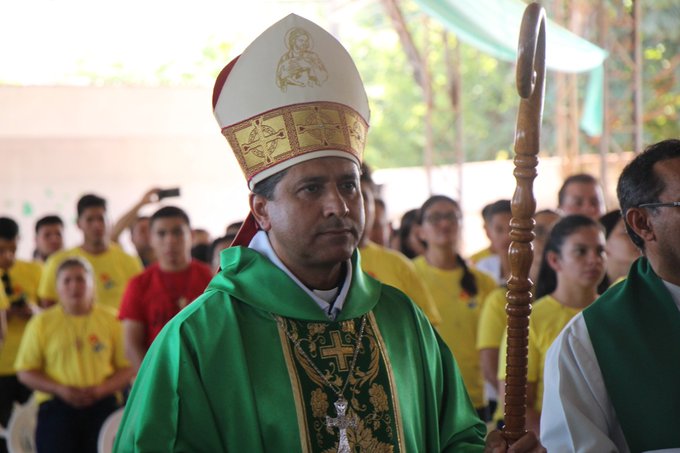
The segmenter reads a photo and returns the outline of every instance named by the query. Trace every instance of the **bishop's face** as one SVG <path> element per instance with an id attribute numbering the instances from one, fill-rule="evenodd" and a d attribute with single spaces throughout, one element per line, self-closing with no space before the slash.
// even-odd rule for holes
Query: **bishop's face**
<path id="1" fill-rule="evenodd" d="M 273 197 L 270 201 L 257 196 L 253 204 L 253 211 L 260 225 L 268 234 L 273 247 L 280 259 L 294 272 L 306 269 L 334 266 L 350 258 L 357 245 L 364 227 L 364 210 L 360 187 L 358 166 L 348 159 L 336 157 L 325 157 L 310 160 L 290 167 L 275 189 Z"/>

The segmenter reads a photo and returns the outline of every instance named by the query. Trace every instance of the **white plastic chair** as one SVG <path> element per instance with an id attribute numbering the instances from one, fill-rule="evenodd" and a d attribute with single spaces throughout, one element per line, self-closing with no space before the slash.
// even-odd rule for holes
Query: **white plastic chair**
<path id="1" fill-rule="evenodd" d="M 120 408 L 112 413 L 104 422 L 100 430 L 98 438 L 98 453 L 111 453 L 113 449 L 113 446 L 118 429 L 121 422 L 124 411 L 124 408 Z"/>
<path id="2" fill-rule="evenodd" d="M 15 403 L 7 428 L 3 431 L 9 453 L 33 453 L 36 451 L 35 440 L 35 433 L 37 422 L 38 405 L 34 401 L 33 397 L 22 405 Z"/>

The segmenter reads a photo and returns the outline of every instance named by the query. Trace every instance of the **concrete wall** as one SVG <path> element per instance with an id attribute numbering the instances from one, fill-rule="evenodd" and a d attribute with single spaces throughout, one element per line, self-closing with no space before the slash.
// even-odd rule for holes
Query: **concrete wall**
<path id="1" fill-rule="evenodd" d="M 76 245 L 81 237 L 75 225 L 75 203 L 82 194 L 92 192 L 108 198 L 110 217 L 112 221 L 136 202 L 149 187 L 181 187 L 182 197 L 167 201 L 188 210 L 194 226 L 205 227 L 215 235 L 223 234 L 224 226 L 247 215 L 247 188 L 239 168 L 212 115 L 210 90 L 192 89 L 34 87 L 22 88 L 0 87 L 0 214 L 11 216 L 20 222 L 23 240 L 20 244 L 20 256 L 27 259 L 33 247 L 33 226 L 36 219 L 48 213 L 59 213 L 67 223 L 67 245 Z M 141 212 L 149 214 L 159 207 L 154 205 Z"/>

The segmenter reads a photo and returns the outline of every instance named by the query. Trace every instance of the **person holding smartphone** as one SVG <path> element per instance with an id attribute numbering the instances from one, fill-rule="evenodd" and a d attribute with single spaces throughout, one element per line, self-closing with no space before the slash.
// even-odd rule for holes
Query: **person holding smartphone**
<path id="1" fill-rule="evenodd" d="M 145 206 L 160 201 L 159 193 L 161 189 L 154 187 L 145 192 L 141 199 L 119 218 L 112 227 L 110 236 L 112 242 L 119 243 L 120 235 L 128 228 L 131 240 L 144 267 L 146 268 L 156 260 L 154 252 L 150 244 L 149 221 L 149 216 L 139 216 L 140 210 Z"/>

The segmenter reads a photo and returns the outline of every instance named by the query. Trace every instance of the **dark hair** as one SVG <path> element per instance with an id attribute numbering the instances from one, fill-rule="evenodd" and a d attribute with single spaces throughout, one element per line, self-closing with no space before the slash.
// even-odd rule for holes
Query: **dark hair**
<path id="1" fill-rule="evenodd" d="M 221 243 L 226 242 L 228 247 L 232 243 L 236 236 L 235 234 L 226 234 L 225 236 L 221 236 L 213 240 L 209 247 L 208 256 L 212 262 L 214 255 L 215 251 Z"/>
<path id="2" fill-rule="evenodd" d="M 166 218 L 180 218 L 185 222 L 188 227 L 190 227 L 190 221 L 188 216 L 185 211 L 177 207 L 173 206 L 164 206 L 156 211 L 150 218 L 150 228 L 156 220 Z"/>
<path id="3" fill-rule="evenodd" d="M 378 198 L 376 197 L 374 201 L 374 202 L 376 206 L 380 206 L 383 210 L 386 210 L 386 204 L 382 198 Z"/>
<path id="4" fill-rule="evenodd" d="M 191 254 L 192 258 L 196 259 L 208 264 L 211 264 L 211 260 L 212 256 L 210 253 L 210 244 L 197 244 L 191 248 Z"/>
<path id="5" fill-rule="evenodd" d="M 475 276 L 469 269 L 464 259 L 458 254 L 456 256 L 457 264 L 463 269 L 463 275 L 460 282 L 463 289 L 471 296 L 477 295 L 478 289 Z M 419 211 L 418 223 L 422 225 L 427 211 L 432 205 L 438 202 L 446 202 L 452 204 L 460 212 L 460 206 L 457 201 L 447 196 L 441 195 L 433 195 L 424 202 Z"/>
<path id="6" fill-rule="evenodd" d="M 484 207 L 482 211 L 482 217 L 486 223 L 490 223 L 495 215 L 502 213 L 511 213 L 511 200 L 503 199 L 489 204 Z"/>
<path id="7" fill-rule="evenodd" d="M 129 228 L 130 232 L 132 232 L 138 223 L 145 220 L 149 220 L 150 222 L 150 217 L 148 216 L 137 216 L 130 224 L 128 228 Z"/>
<path id="8" fill-rule="evenodd" d="M 428 198 L 423 204 L 419 210 L 418 223 L 422 225 L 426 211 L 434 204 L 438 202 L 446 202 L 454 205 L 456 209 L 460 212 L 461 211 L 459 203 L 453 199 L 447 196 L 443 195 L 433 195 Z"/>
<path id="9" fill-rule="evenodd" d="M 19 227 L 17 223 L 13 219 L 6 217 L 0 217 L 0 239 L 9 240 L 9 241 L 13 240 L 17 238 L 19 233 Z"/>
<path id="10" fill-rule="evenodd" d="M 63 260 L 58 266 L 56 270 L 55 275 L 58 277 L 61 272 L 67 269 L 75 267 L 79 267 L 85 270 L 87 274 L 89 274 L 90 278 L 93 278 L 93 269 L 90 263 L 84 258 L 76 256 L 72 256 Z"/>
<path id="11" fill-rule="evenodd" d="M 37 220 L 35 227 L 36 235 L 43 226 L 54 225 L 64 226 L 63 220 L 57 215 L 47 215 Z"/>
<path id="12" fill-rule="evenodd" d="M 604 228 L 605 237 L 607 240 L 618 223 L 622 220 L 621 211 L 619 210 L 613 210 L 600 217 L 599 221 Z"/>
<path id="13" fill-rule="evenodd" d="M 555 210 L 546 208 L 538 211 L 533 215 L 535 216 L 541 214 L 552 214 L 557 216 L 559 215 Z"/>
<path id="14" fill-rule="evenodd" d="M 565 179 L 558 193 L 558 207 L 562 207 L 566 194 L 566 190 L 569 185 L 573 183 L 583 183 L 597 185 L 598 181 L 591 175 L 583 173 L 575 174 L 570 176 Z"/>
<path id="15" fill-rule="evenodd" d="M 86 194 L 79 199 L 77 203 L 77 214 L 79 218 L 86 209 L 94 207 L 100 207 L 106 210 L 106 200 L 96 195 L 92 194 Z"/>
<path id="16" fill-rule="evenodd" d="M 232 235 L 230 232 L 229 234 L 229 230 L 235 230 L 237 231 L 233 235 L 235 238 L 236 233 L 238 232 L 242 226 L 244 222 L 242 221 L 238 221 L 236 222 L 231 223 L 226 227 L 225 231 L 225 235 L 227 236 Z"/>
<path id="17" fill-rule="evenodd" d="M 288 169 L 286 169 L 274 174 L 255 184 L 252 190 L 254 194 L 261 196 L 268 200 L 272 200 L 274 197 L 274 192 L 277 185 L 283 178 L 286 174 Z"/>
<path id="18" fill-rule="evenodd" d="M 566 239 L 580 229 L 587 227 L 602 228 L 596 221 L 586 216 L 577 214 L 567 216 L 561 219 L 554 224 L 544 247 L 541 264 L 536 284 L 535 300 L 536 300 L 555 291 L 557 287 L 557 276 L 555 271 L 549 264 L 546 258 L 548 253 L 551 252 L 561 255 L 563 245 Z"/>
<path id="19" fill-rule="evenodd" d="M 624 220 L 626 212 L 631 208 L 646 203 L 659 202 L 658 197 L 665 187 L 665 183 L 653 169 L 654 165 L 659 162 L 680 157 L 680 140 L 670 139 L 659 142 L 648 147 L 631 161 L 623 170 L 619 178 L 617 186 L 617 195 Z M 644 240 L 634 232 L 626 221 L 626 229 L 633 243 L 640 249 L 644 249 Z"/>
<path id="20" fill-rule="evenodd" d="M 400 221 L 400 225 L 397 233 L 399 238 L 400 252 L 410 259 L 415 258 L 418 254 L 408 245 L 408 239 L 414 225 L 418 224 L 418 220 L 420 215 L 418 209 L 412 209 L 404 213 Z"/>
<path id="21" fill-rule="evenodd" d="M 366 162 L 362 162 L 360 166 L 360 182 L 363 184 L 369 184 L 371 190 L 375 191 L 376 187 L 375 182 L 372 177 L 372 170 L 370 166 Z"/>

